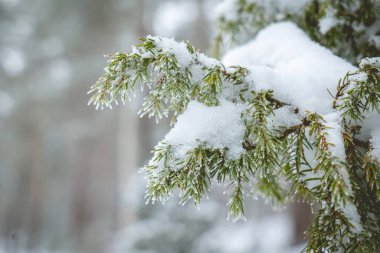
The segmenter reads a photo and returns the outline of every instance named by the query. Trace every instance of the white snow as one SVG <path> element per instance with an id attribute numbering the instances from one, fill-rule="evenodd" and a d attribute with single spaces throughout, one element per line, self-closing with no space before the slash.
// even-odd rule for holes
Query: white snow
<path id="1" fill-rule="evenodd" d="M 184 42 L 178 42 L 173 39 L 169 38 L 164 38 L 150 35 L 146 38 L 153 40 L 155 44 L 158 51 L 161 50 L 166 53 L 174 55 L 179 65 L 182 69 L 189 68 L 192 72 L 193 78 L 192 78 L 194 82 L 201 81 L 205 74 L 204 67 L 209 68 L 214 68 L 218 66 L 222 66 L 219 60 L 217 60 L 197 51 L 192 54 L 188 49 L 188 45 Z M 152 57 L 151 52 L 143 52 L 139 51 L 136 47 L 132 47 L 132 52 L 148 58 Z"/>
<path id="2" fill-rule="evenodd" d="M 366 58 L 365 58 L 361 60 L 359 65 L 360 67 L 364 67 L 366 65 L 373 65 L 375 67 L 380 68 L 380 57 L 368 57 Z"/>
<path id="3" fill-rule="evenodd" d="M 254 40 L 245 45 L 232 50 L 224 56 L 223 62 L 227 65 L 245 65 L 252 73 L 251 77 L 255 87 L 257 90 L 266 89 L 273 89 L 276 97 L 298 107 L 302 111 L 308 111 L 326 114 L 334 112 L 332 108 L 332 98 L 327 91 L 335 92 L 339 81 L 347 72 L 357 69 L 344 60 L 334 55 L 327 49 L 310 40 L 306 34 L 299 28 L 291 22 L 281 22 L 269 26 L 261 31 Z"/>
<path id="4" fill-rule="evenodd" d="M 199 62 L 208 68 L 213 68 L 221 65 L 219 61 L 213 58 L 211 58 L 202 53 L 200 53 L 198 54 L 197 55 L 198 58 L 197 58 Z"/>
<path id="5" fill-rule="evenodd" d="M 345 161 L 346 158 L 344 145 L 342 135 L 342 131 L 340 121 L 340 113 L 336 112 L 337 113 L 332 113 L 324 116 L 324 120 L 326 121 L 327 130 L 327 134 L 326 138 L 328 143 L 333 145 L 330 145 L 330 150 L 329 150 L 332 154 L 334 156 L 340 159 L 340 161 Z"/>
<path id="6" fill-rule="evenodd" d="M 360 217 L 358 213 L 358 211 L 355 205 L 351 203 L 347 203 L 344 207 L 341 207 L 342 210 L 345 215 L 353 226 L 353 228 L 352 228 L 354 233 L 359 233 L 363 231 L 363 228 L 361 224 Z"/>
<path id="7" fill-rule="evenodd" d="M 380 128 L 378 128 L 372 132 L 371 135 L 370 143 L 371 143 L 373 150 L 372 149 L 372 154 L 379 162 L 380 160 Z"/>
<path id="8" fill-rule="evenodd" d="M 147 36 L 148 39 L 152 39 L 155 43 L 158 50 L 162 49 L 174 55 L 178 62 L 180 66 L 180 67 L 185 68 L 192 64 L 194 59 L 194 55 L 190 53 L 185 42 L 178 42 L 173 39 L 157 37 L 155 36 Z"/>
<path id="9" fill-rule="evenodd" d="M 380 113 L 379 115 L 376 111 L 372 111 L 367 114 L 362 124 L 362 128 L 360 133 L 361 134 L 356 137 L 360 140 L 365 141 L 371 140 L 373 132 L 377 130 L 379 128 L 380 124 Z"/>
<path id="10" fill-rule="evenodd" d="M 277 128 L 281 127 L 285 127 L 284 128 L 292 126 L 301 124 L 301 116 L 295 113 L 293 108 L 289 106 L 285 106 L 274 110 L 273 114 L 269 117 L 269 118 L 268 122 L 271 129 L 275 129 L 282 130 Z"/>
<path id="11" fill-rule="evenodd" d="M 213 148 L 228 148 L 227 155 L 233 158 L 238 158 L 244 151 L 242 145 L 245 129 L 244 123 L 241 118 L 241 114 L 243 107 L 228 101 L 222 100 L 220 106 L 210 107 L 195 101 L 190 102 L 187 108 L 183 114 L 179 116 L 176 124 L 166 136 L 164 141 L 176 148 L 175 154 L 180 157 L 184 157 L 188 151 L 196 147 L 204 141 L 207 145 Z"/>
<path id="12" fill-rule="evenodd" d="M 325 16 L 319 20 L 319 25 L 320 31 L 323 35 L 330 31 L 331 29 L 339 23 L 339 21 L 335 16 L 335 12 L 333 9 L 329 8 L 326 11 Z"/>

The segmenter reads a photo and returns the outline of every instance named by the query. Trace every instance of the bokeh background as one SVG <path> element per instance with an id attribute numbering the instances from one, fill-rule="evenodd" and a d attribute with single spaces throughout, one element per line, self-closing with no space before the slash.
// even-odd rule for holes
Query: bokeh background
<path id="1" fill-rule="evenodd" d="M 102 73 L 106 62 L 103 55 L 121 51 L 126 51 L 142 37 L 151 34 L 187 40 L 204 52 L 209 52 L 215 28 L 213 12 L 218 0 L 0 0 L 0 252 L 59 252 L 198 253 L 299 252 L 303 245 L 305 237 L 303 232 L 310 221 L 310 204 L 295 201 L 284 207 L 274 208 L 259 197 L 247 200 L 246 221 L 233 222 L 227 220 L 226 196 L 216 187 L 213 194 L 198 207 L 192 205 L 178 206 L 175 196 L 165 204 L 146 205 L 144 199 L 145 183 L 142 175 L 137 172 L 150 158 L 150 151 L 169 129 L 169 123 L 164 120 L 158 124 L 152 119 L 138 117 L 137 113 L 142 101 L 141 93 L 126 106 L 120 106 L 112 110 L 99 111 L 87 106 L 88 97 L 87 91 Z"/>

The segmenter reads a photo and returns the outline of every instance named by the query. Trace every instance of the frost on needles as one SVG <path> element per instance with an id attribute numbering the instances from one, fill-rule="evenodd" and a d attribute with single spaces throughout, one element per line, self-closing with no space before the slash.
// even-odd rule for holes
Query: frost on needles
<path id="1" fill-rule="evenodd" d="M 89 103 L 101 108 L 127 101 L 139 86 L 149 88 L 139 114 L 157 118 L 172 116 L 173 128 L 155 148 L 153 158 L 143 169 L 147 179 L 147 199 L 152 202 L 165 200 L 179 188 L 182 203 L 192 200 L 197 204 L 206 196 L 216 182 L 225 184 L 230 197 L 228 203 L 230 216 L 236 219 L 244 217 L 244 199 L 254 194 L 261 194 L 278 205 L 297 195 L 319 204 L 320 208 L 309 230 L 310 239 L 305 252 L 335 252 L 340 250 L 355 252 L 373 252 L 380 247 L 380 168 L 380 119 L 379 112 L 380 90 L 380 58 L 367 58 L 357 67 L 336 56 L 329 50 L 310 40 L 304 32 L 291 22 L 281 22 L 266 27 L 250 42 L 229 52 L 222 61 L 215 60 L 197 51 L 191 44 L 170 39 L 148 36 L 129 53 L 117 53 L 109 58 L 105 75 L 89 90 L 92 95 Z"/>

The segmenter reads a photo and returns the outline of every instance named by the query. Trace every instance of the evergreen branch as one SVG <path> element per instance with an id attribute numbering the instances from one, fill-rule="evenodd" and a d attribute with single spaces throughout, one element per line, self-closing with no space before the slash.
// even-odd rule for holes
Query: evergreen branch
<path id="1" fill-rule="evenodd" d="M 367 59 L 363 59 L 359 69 L 357 71 L 347 74 L 339 84 L 337 90 L 338 90 L 336 99 L 333 104 L 342 112 L 344 117 L 348 117 L 355 121 L 362 121 L 364 118 L 367 112 L 371 110 L 380 113 L 380 64 L 366 64 Z"/>
<path id="2" fill-rule="evenodd" d="M 333 152 L 334 144 L 329 142 L 329 128 L 322 115 L 309 112 L 302 119 L 300 124 L 285 127 L 280 125 L 270 128 L 270 117 L 275 116 L 276 110 L 284 106 L 293 108 L 294 114 L 300 113 L 298 108 L 275 97 L 272 90 L 255 91 L 246 78 L 249 73 L 248 69 L 238 66 L 226 68 L 223 64 L 200 53 L 188 43 L 153 37 L 147 37 L 128 54 L 118 53 L 110 58 L 105 74 L 90 89 L 91 97 L 89 103 L 101 108 L 110 107 L 119 100 L 124 103 L 135 93 L 136 85 L 149 88 L 149 92 L 145 98 L 140 114 L 159 119 L 173 113 L 173 122 L 186 108 L 189 101 L 196 100 L 209 106 L 219 106 L 223 92 L 229 85 L 237 88 L 228 100 L 247 106 L 241 115 L 245 128 L 245 134 L 241 141 L 244 152 L 238 157 L 231 158 L 227 155 L 228 147 L 216 148 L 203 141 L 183 155 L 178 154 L 177 146 L 162 142 L 155 147 L 153 159 L 144 169 L 148 181 L 146 194 L 147 202 L 165 201 L 176 189 L 180 190 L 182 205 L 191 200 L 198 205 L 211 188 L 214 179 L 220 183 L 227 183 L 230 192 L 229 213 L 234 219 L 244 217 L 244 195 L 256 190 L 276 202 L 282 203 L 287 197 L 280 183 L 284 178 L 292 184 L 287 195 L 294 193 L 313 198 L 321 203 L 322 207 L 310 229 L 311 239 L 305 251 L 337 250 L 340 245 L 346 247 L 343 237 L 353 240 L 372 240 L 369 234 L 353 235 L 353 226 L 342 207 L 353 202 L 359 207 L 358 196 L 371 202 L 371 206 L 365 210 L 358 208 L 361 213 L 377 214 L 378 200 L 373 200 L 372 194 L 379 194 L 380 180 L 379 164 L 372 155 L 369 143 L 355 138 L 355 127 L 342 133 L 346 149 L 347 161 Z M 380 91 L 379 66 L 375 64 L 361 64 L 360 69 L 353 73 L 348 73 L 338 85 L 333 106 L 342 112 L 344 125 L 347 129 L 346 120 L 362 121 L 365 113 L 372 110 L 379 112 Z M 367 230 L 380 224 L 378 220 L 370 218 L 363 220 Z M 305 150 L 315 153 L 315 164 L 310 162 Z M 255 182 L 253 189 L 244 189 L 251 181 Z M 350 178 L 345 174 L 348 169 L 350 173 Z M 367 153 L 363 159 L 360 152 Z M 365 178 L 363 184 L 360 172 Z M 358 192 L 359 185 L 364 189 Z M 323 239 L 322 232 L 328 237 Z M 281 129 L 280 134 L 274 131 Z"/>
<path id="3" fill-rule="evenodd" d="M 147 115 L 158 120 L 174 111 L 172 124 L 175 120 L 177 115 L 183 112 L 191 98 L 210 106 L 218 105 L 223 85 L 227 81 L 235 85 L 242 85 L 244 77 L 249 73 L 247 69 L 240 67 L 226 69 L 221 62 L 207 57 L 195 50 L 193 46 L 188 43 L 174 41 L 169 39 L 153 37 L 142 38 L 142 43 L 134 47 L 131 54 L 117 53 L 108 60 L 109 63 L 105 69 L 106 73 L 90 88 L 89 93 L 93 94 L 88 103 L 102 109 L 106 107 L 112 108 L 112 103 L 118 104 L 118 98 L 124 104 L 135 92 L 136 84 L 140 83 L 142 90 L 146 84 L 150 91 L 143 103 L 143 107 L 138 113 L 142 116 Z"/>
<path id="4" fill-rule="evenodd" d="M 380 200 L 380 163 L 372 154 L 371 150 L 369 151 L 368 151 L 363 160 L 363 166 L 365 173 L 365 177 L 369 185 L 370 189 L 376 193 L 378 200 Z"/>
<path id="5" fill-rule="evenodd" d="M 291 134 L 298 132 L 302 129 L 303 129 L 309 126 L 312 123 L 307 118 L 303 118 L 301 124 L 293 126 L 287 128 L 283 131 L 281 136 L 280 139 L 284 139 L 285 138 Z"/>
<path id="6" fill-rule="evenodd" d="M 364 141 L 354 138 L 353 137 L 353 141 L 354 145 L 355 145 L 362 148 L 366 150 L 368 150 L 370 146 L 369 141 Z"/>
<path id="7" fill-rule="evenodd" d="M 313 221 L 313 222 L 308 231 L 311 236 L 307 246 L 302 252 L 315 252 L 315 250 L 322 252 L 338 252 L 343 249 L 341 247 L 347 243 L 343 241 L 344 237 L 352 226 L 349 221 L 343 213 L 333 205 L 328 205 L 320 209 L 317 214 Z"/>
<path id="8" fill-rule="evenodd" d="M 327 141 L 327 128 L 324 123 L 324 119 L 320 115 L 314 114 L 308 114 L 308 120 L 310 121 L 309 134 L 310 136 L 314 136 L 315 140 L 316 154 L 316 158 L 318 163 L 314 169 L 316 172 L 321 170 L 323 171 L 323 175 L 321 179 L 322 191 L 326 194 L 325 197 L 335 203 L 347 203 L 350 197 L 350 188 L 347 181 L 349 180 L 343 173 L 342 171 L 345 170 L 345 165 L 343 161 L 340 161 L 340 159 L 332 154 L 331 149 L 332 144 Z M 328 190 L 328 192 L 324 192 L 324 188 Z"/>
<path id="9" fill-rule="evenodd" d="M 275 105 L 275 108 L 278 108 L 286 106 L 292 107 L 293 106 L 288 103 L 282 101 L 273 97 L 273 93 L 267 93 L 265 96 L 266 100 L 271 103 Z M 299 112 L 299 109 L 294 107 L 294 112 L 297 113 Z"/>

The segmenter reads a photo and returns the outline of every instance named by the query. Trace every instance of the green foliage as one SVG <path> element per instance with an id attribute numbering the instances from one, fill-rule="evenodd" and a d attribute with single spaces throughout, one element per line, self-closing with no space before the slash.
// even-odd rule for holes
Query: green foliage
<path id="1" fill-rule="evenodd" d="M 366 179 L 369 185 L 369 188 L 376 193 L 378 200 L 380 200 L 380 164 L 378 160 L 370 153 L 372 152 L 368 152 L 366 156 L 364 158 L 363 165 L 366 177 Z"/>
<path id="2" fill-rule="evenodd" d="M 247 0 L 236 0 L 236 11 L 237 11 L 235 19 L 230 19 L 222 14 L 217 20 L 219 32 L 215 37 L 214 42 L 214 50 L 215 48 L 214 56 L 218 58 L 220 57 L 220 53 L 224 42 L 228 36 L 234 45 L 235 44 L 245 38 L 250 37 L 248 34 L 252 34 L 257 32 L 261 28 L 269 23 L 265 16 L 264 9 L 255 3 Z"/>
<path id="3" fill-rule="evenodd" d="M 322 208 L 318 211 L 312 224 L 308 232 L 311 235 L 310 240 L 307 246 L 303 252 L 315 252 L 315 249 L 322 249 L 324 250 L 319 252 L 374 252 L 372 251 L 365 251 L 363 246 L 368 247 L 371 245 L 347 244 L 347 241 L 354 241 L 357 239 L 357 235 L 354 233 L 349 233 L 353 226 L 341 210 L 333 205 L 328 205 Z"/>
<path id="4" fill-rule="evenodd" d="M 212 179 L 216 180 L 220 183 L 228 183 L 228 190 L 231 194 L 229 202 L 230 212 L 233 218 L 241 217 L 244 213 L 244 184 L 248 183 L 249 179 L 249 175 L 253 175 L 252 160 L 249 154 L 244 155 L 236 160 L 229 160 L 226 156 L 226 150 L 214 149 L 208 148 L 201 144 L 198 147 L 187 153 L 184 159 L 175 158 L 175 154 L 171 152 L 171 146 L 161 142 L 155 149 L 154 156 L 150 164 L 144 167 L 148 179 L 147 196 L 148 201 L 154 201 L 159 200 L 164 201 L 167 196 L 172 194 L 176 187 L 180 190 L 181 202 L 183 205 L 192 198 L 195 204 L 199 204 L 201 200 L 211 188 Z M 244 168 L 248 168 L 248 171 Z"/>
<path id="5" fill-rule="evenodd" d="M 325 123 L 322 117 L 317 114 L 308 114 L 308 120 L 310 121 L 309 130 L 309 135 L 314 136 L 316 149 L 315 157 L 318 162 L 314 169 L 315 172 L 322 171 L 323 176 L 320 179 L 322 186 L 321 199 L 327 199 L 333 203 L 341 203 L 346 204 L 350 195 L 348 183 L 344 181 L 346 176 L 345 173 L 345 165 L 338 157 L 334 156 L 330 150 L 333 144 L 327 141 L 327 127 L 323 124 Z"/>
<path id="6" fill-rule="evenodd" d="M 372 57 L 380 55 L 380 47 L 372 40 L 371 36 L 379 33 L 378 19 L 380 15 L 380 2 L 376 0 L 312 0 L 306 9 L 301 22 L 299 23 L 309 34 L 312 38 L 330 49 L 335 53 L 353 62 L 365 57 Z M 330 29 L 323 33 L 319 29 L 321 21 L 326 15 L 331 15 L 336 22 Z M 368 31 L 373 31 L 372 33 Z"/>
<path id="7" fill-rule="evenodd" d="M 143 106 L 139 114 L 142 116 L 147 115 L 150 117 L 155 117 L 157 121 L 164 116 L 167 117 L 171 111 L 174 113 L 172 123 L 174 123 L 178 115 L 183 112 L 190 100 L 197 100 L 209 106 L 219 104 L 218 98 L 222 90 L 222 81 L 226 80 L 236 84 L 241 84 L 241 78 L 246 75 L 246 71 L 240 67 L 227 71 L 221 63 L 214 65 L 204 61 L 206 57 L 195 50 L 193 46 L 188 43 L 181 43 L 180 46 L 187 45 L 182 49 L 186 50 L 187 57 L 191 59 L 187 66 L 182 66 L 172 49 L 160 48 L 159 45 L 162 39 L 149 37 L 142 40 L 142 44 L 136 45 L 132 53 L 127 54 L 121 53 L 117 53 L 109 58 L 107 67 L 105 68 L 106 74 L 97 81 L 91 88 L 89 93 L 94 93 L 89 101 L 89 104 L 95 104 L 97 108 L 112 107 L 112 103 L 118 104 L 120 100 L 124 105 L 135 93 L 136 85 L 140 85 L 142 90 L 146 84 L 150 90 L 149 94 L 144 98 Z M 192 68 L 196 68 L 202 75 L 201 79 L 193 78 Z"/>
<path id="8" fill-rule="evenodd" d="M 344 117 L 347 117 L 355 121 L 362 121 L 368 111 L 376 111 L 380 114 L 380 65 L 371 65 L 364 59 L 360 67 L 357 71 L 347 74 L 339 84 L 337 90 L 337 99 L 339 99 L 338 109 L 342 111 Z"/>
<path id="9" fill-rule="evenodd" d="M 266 92 L 252 92 L 252 97 L 248 104 L 249 105 L 247 113 L 248 115 L 248 120 L 246 120 L 246 132 L 245 137 L 246 143 L 251 142 L 254 147 L 254 164 L 257 168 L 260 180 L 256 183 L 256 187 L 267 197 L 278 202 L 282 202 L 284 199 L 281 193 L 282 191 L 277 181 L 278 176 L 280 172 L 278 169 L 281 165 L 277 162 L 278 158 L 278 155 L 283 147 L 280 145 L 280 141 L 274 135 L 269 128 L 267 120 L 273 113 L 274 106 L 268 99 L 268 97 L 272 97 L 272 91 Z"/>

